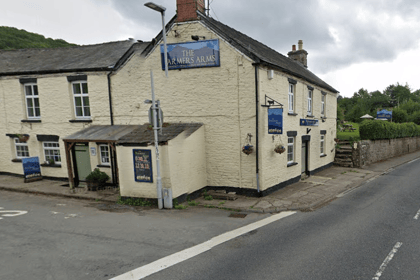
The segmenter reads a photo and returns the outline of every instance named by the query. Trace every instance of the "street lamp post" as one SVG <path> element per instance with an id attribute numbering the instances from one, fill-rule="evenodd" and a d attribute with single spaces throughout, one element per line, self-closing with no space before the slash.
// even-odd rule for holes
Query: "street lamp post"
<path id="1" fill-rule="evenodd" d="M 166 37 L 165 18 L 165 14 L 166 8 L 162 6 L 156 4 L 152 2 L 148 2 L 144 4 L 145 6 L 161 13 L 162 17 L 162 33 L 164 44 L 164 54 L 165 70 L 165 74 L 167 78 L 168 76 L 168 71 L 167 52 L 167 42 Z"/>
<path id="2" fill-rule="evenodd" d="M 158 113 L 160 109 L 160 102 L 155 100 L 154 85 L 153 76 L 153 72 L 151 69 L 151 76 L 152 98 L 151 102 L 152 104 L 152 118 L 154 134 L 155 142 L 156 161 L 157 169 L 157 190 L 158 208 L 163 209 L 162 188 L 160 166 L 158 132 L 159 129 L 163 129 L 158 124 Z M 167 79 L 168 77 L 168 72 L 167 51 L 166 36 L 165 21 L 164 17 L 166 8 L 162 6 L 156 4 L 152 2 L 147 2 L 145 6 L 161 13 L 162 17 L 162 33 L 164 44 L 164 53 L 165 73 Z M 165 208 L 172 208 L 172 197 L 170 194 L 169 199 L 170 201 L 167 207 L 165 203 Z"/>

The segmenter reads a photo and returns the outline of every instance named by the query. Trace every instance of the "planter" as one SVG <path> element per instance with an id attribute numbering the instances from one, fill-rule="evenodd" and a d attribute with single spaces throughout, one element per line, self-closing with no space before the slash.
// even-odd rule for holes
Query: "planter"
<path id="1" fill-rule="evenodd" d="M 274 150 L 276 153 L 282 154 L 286 150 L 284 146 L 278 145 L 280 146 L 276 146 Z"/>
<path id="2" fill-rule="evenodd" d="M 246 154 L 247 155 L 251 154 L 253 151 L 253 145 L 248 145 L 250 144 L 243 146 L 242 148 L 242 152 Z"/>
<path id="3" fill-rule="evenodd" d="M 97 191 L 101 185 L 101 183 L 97 181 L 87 181 L 86 180 L 87 184 L 88 191 Z"/>
<path id="4" fill-rule="evenodd" d="M 27 142 L 29 139 L 29 135 L 25 134 L 26 135 L 20 134 L 17 135 L 17 136 L 20 142 Z"/>

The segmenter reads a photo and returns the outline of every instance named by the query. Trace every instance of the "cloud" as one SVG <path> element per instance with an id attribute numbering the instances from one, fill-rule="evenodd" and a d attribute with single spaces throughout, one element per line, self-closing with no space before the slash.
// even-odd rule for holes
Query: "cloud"
<path id="1" fill-rule="evenodd" d="M 229 0 L 212 0 L 210 7 L 212 17 L 263 43 L 285 55 L 299 39 L 303 40 L 305 49 L 309 52 L 308 65 L 314 72 L 323 74 L 363 62 L 380 62 L 391 61 L 397 57 L 399 53 L 413 49 L 417 44 L 420 33 L 420 20 L 418 16 L 420 9 L 420 2 L 416 0 L 401 0 L 397 1 L 385 0 L 356 0 L 352 1 L 344 0 L 261 0 L 257 2 L 249 0 L 245 1 Z M 146 1 L 130 0 L 110 0 L 113 6 L 126 19 L 130 19 L 150 32 L 155 29 L 154 37 L 161 28 L 160 16 L 155 12 L 143 6 Z M 176 0 L 161 0 L 158 4 L 165 6 L 167 10 L 167 21 L 175 14 Z M 138 37 L 142 34 L 139 30 Z"/>

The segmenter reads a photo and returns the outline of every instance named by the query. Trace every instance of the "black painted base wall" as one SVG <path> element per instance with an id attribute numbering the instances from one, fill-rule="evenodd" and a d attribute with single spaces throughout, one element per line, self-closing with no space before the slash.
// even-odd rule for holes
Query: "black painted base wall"
<path id="1" fill-rule="evenodd" d="M 56 181 L 59 181 L 68 182 L 68 178 L 64 177 L 58 177 L 42 176 L 43 178 L 44 179 Z M 24 178 L 24 175 L 20 174 L 5 172 L 0 172 L 0 175 L 4 175 L 11 176 L 15 177 Z"/>

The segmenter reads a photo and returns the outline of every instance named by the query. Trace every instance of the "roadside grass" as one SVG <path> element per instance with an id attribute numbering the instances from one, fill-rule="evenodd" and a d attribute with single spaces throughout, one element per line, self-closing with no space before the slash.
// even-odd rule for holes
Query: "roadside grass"
<path id="1" fill-rule="evenodd" d="M 360 140 L 359 128 L 359 124 L 358 123 L 348 122 L 345 124 L 351 124 L 356 130 L 352 132 L 346 131 L 344 132 L 340 131 L 338 127 L 337 128 L 337 137 L 339 140 L 343 140 L 356 141 Z M 340 126 L 342 126 L 341 124 Z"/>

